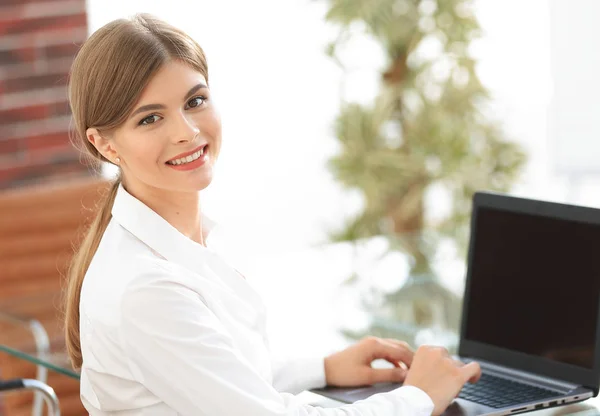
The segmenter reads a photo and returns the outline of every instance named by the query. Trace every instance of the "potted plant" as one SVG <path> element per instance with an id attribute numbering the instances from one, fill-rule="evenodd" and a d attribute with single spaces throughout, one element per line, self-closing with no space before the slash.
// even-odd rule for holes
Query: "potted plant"
<path id="1" fill-rule="evenodd" d="M 420 329 L 435 327 L 456 332 L 460 313 L 461 299 L 443 286 L 432 269 L 432 262 L 441 238 L 451 239 L 463 254 L 467 243 L 472 194 L 478 190 L 507 191 L 518 177 L 526 161 L 526 156 L 520 146 L 506 139 L 500 125 L 489 117 L 486 107 L 490 97 L 475 71 L 476 62 L 469 52 L 470 43 L 481 34 L 469 0 L 328 0 L 326 20 L 340 27 L 340 35 L 327 47 L 327 54 L 345 69 L 339 50 L 354 36 L 367 36 L 379 43 L 386 55 L 386 65 L 381 74 L 379 92 L 374 102 L 343 102 L 335 123 L 335 134 L 340 146 L 339 153 L 329 161 L 330 171 L 343 186 L 362 194 L 362 210 L 330 235 L 331 240 L 356 242 L 376 236 L 386 236 L 390 250 L 398 250 L 410 257 L 410 276 L 401 288 L 385 295 L 379 304 L 369 306 L 375 309 L 375 318 L 367 332 L 377 335 L 401 338 L 414 342 Z M 445 192 L 451 205 L 443 218 L 430 222 L 426 197 L 432 187 Z M 434 55 L 422 53 L 424 47 L 439 51 Z M 363 334 L 347 332 L 355 337 Z"/>

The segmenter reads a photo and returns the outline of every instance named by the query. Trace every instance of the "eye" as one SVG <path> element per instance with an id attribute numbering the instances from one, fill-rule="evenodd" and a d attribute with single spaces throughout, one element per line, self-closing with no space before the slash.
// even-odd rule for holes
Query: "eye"
<path id="1" fill-rule="evenodd" d="M 198 96 L 191 99 L 187 102 L 187 107 L 190 108 L 197 108 L 201 106 L 206 100 L 206 97 L 202 96 Z"/>
<path id="2" fill-rule="evenodd" d="M 141 120 L 138 124 L 141 125 L 147 125 L 152 124 L 159 120 L 161 118 L 157 115 L 153 114 L 153 115 L 148 116 Z"/>

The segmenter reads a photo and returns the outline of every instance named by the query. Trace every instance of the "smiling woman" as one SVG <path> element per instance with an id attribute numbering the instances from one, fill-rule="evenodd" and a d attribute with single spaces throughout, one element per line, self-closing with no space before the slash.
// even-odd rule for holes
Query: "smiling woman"
<path id="1" fill-rule="evenodd" d="M 200 212 L 200 191 L 210 185 L 221 146 L 221 123 L 209 90 L 206 61 L 200 46 L 183 32 L 149 15 L 140 15 L 130 20 L 121 19 L 103 26 L 86 41 L 73 63 L 69 85 L 69 96 L 80 147 L 93 161 L 114 163 L 120 172 L 72 261 L 69 271 L 66 311 L 66 333 L 68 349 L 74 366 L 81 369 L 81 399 L 91 415 L 121 414 L 134 415 L 242 415 L 257 416 L 307 415 L 395 415 L 400 413 L 423 416 L 442 411 L 466 381 L 478 378 L 478 364 L 458 365 L 443 349 L 423 347 L 414 355 L 407 343 L 370 337 L 345 350 L 326 357 L 298 359 L 279 365 L 272 364 L 266 336 L 265 306 L 253 287 L 206 242 L 213 223 Z M 290 393 L 328 385 L 353 386 L 391 381 L 404 382 L 404 386 L 341 409 L 322 409 L 298 403 Z M 382 358 L 393 364 L 393 368 L 372 369 L 371 361 Z"/>
<path id="2" fill-rule="evenodd" d="M 199 210 L 196 191 L 207 186 L 212 178 L 211 166 L 207 162 L 203 169 L 187 174 L 175 171 L 165 163 L 182 153 L 212 141 L 213 161 L 217 158 L 221 137 L 220 122 L 215 110 L 208 103 L 208 71 L 204 54 L 201 48 L 182 32 L 150 16 L 139 16 L 131 21 L 122 19 L 111 22 L 93 34 L 80 50 L 72 66 L 69 84 L 69 98 L 77 135 L 76 144 L 94 163 L 107 162 L 120 166 L 120 174 L 108 194 L 99 213 L 74 257 L 70 268 L 66 309 L 66 332 L 68 348 L 75 368 L 82 365 L 79 329 L 79 301 L 84 278 L 110 220 L 113 204 L 122 181 L 125 188 L 157 212 L 164 211 L 164 200 L 176 193 L 185 193 L 194 204 L 188 204 L 190 210 Z M 191 215 L 192 225 L 177 223 L 176 227 L 190 227 L 189 233 L 202 244 L 203 238 L 198 216 Z M 155 113 L 148 114 L 151 110 L 161 110 Z"/>

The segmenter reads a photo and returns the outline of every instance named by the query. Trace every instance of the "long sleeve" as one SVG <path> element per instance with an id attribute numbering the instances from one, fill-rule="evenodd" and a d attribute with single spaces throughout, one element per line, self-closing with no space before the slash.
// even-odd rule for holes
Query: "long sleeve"
<path id="1" fill-rule="evenodd" d="M 274 359 L 272 364 L 273 370 L 273 385 L 276 391 L 297 394 L 305 390 L 323 387 L 326 385 L 326 381 L 323 357 L 303 357 L 301 358 L 289 359 L 285 360 L 279 359 Z"/>
<path id="2" fill-rule="evenodd" d="M 180 415 L 186 416 L 213 415 L 280 416 L 385 416 L 400 415 L 423 416 L 431 415 L 433 404 L 426 394 L 415 388 L 404 387 L 392 392 L 375 395 L 366 400 L 337 408 L 319 408 L 299 403 L 292 394 L 279 392 L 257 372 L 235 347 L 232 337 L 220 321 L 203 301 L 198 293 L 182 284 L 159 276 L 146 276 L 128 289 L 122 298 L 120 335 L 133 377 Z"/>

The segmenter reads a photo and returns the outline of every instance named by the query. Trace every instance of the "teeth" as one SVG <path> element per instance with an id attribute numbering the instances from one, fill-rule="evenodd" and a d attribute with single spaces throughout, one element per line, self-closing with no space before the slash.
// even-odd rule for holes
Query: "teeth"
<path id="1" fill-rule="evenodd" d="M 192 161 L 196 160 L 203 155 L 205 146 L 203 148 L 189 156 L 171 161 L 167 162 L 168 164 L 175 165 L 179 165 L 192 162 Z"/>

